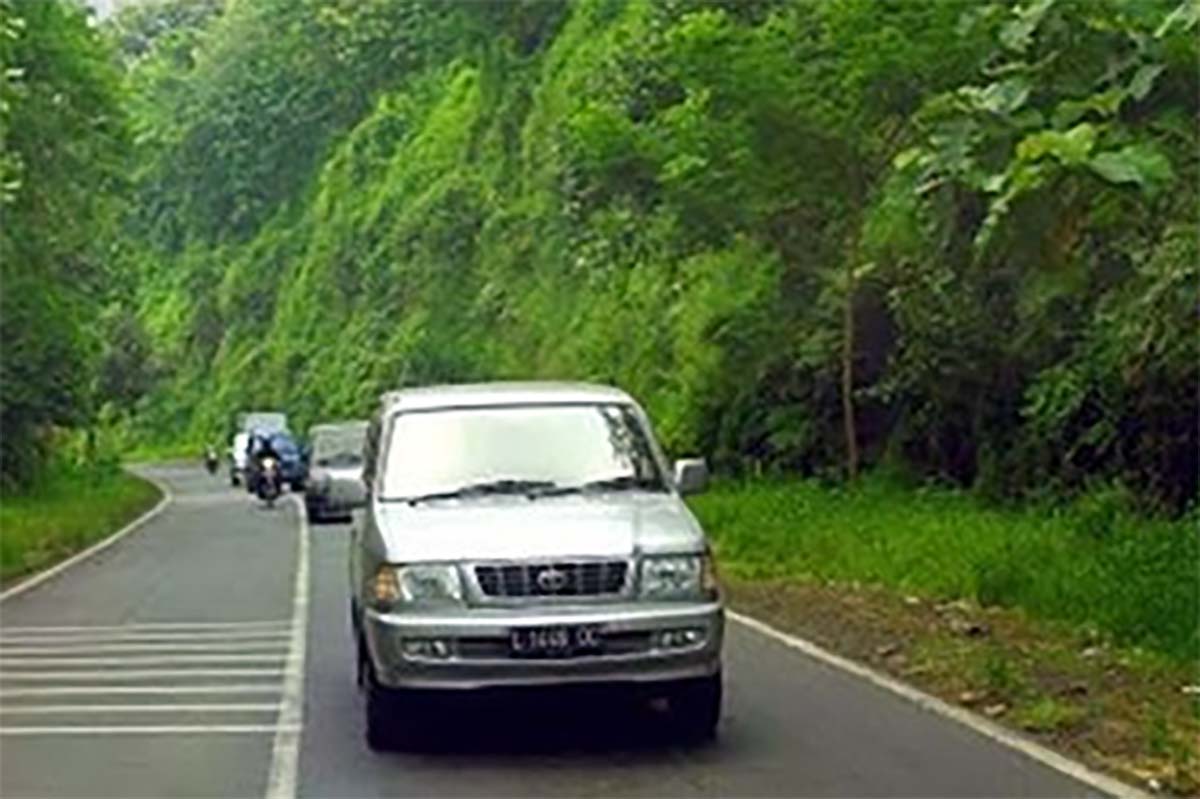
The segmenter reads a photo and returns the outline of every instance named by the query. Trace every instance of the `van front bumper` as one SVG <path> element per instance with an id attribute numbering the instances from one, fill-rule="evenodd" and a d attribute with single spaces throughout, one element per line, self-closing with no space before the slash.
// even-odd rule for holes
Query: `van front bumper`
<path id="1" fill-rule="evenodd" d="M 724 616 L 720 602 L 688 603 L 627 603 L 571 607 L 473 608 L 434 613 L 364 611 L 362 622 L 366 650 L 378 682 L 390 688 L 429 689 L 469 689 L 585 683 L 620 683 L 649 684 L 710 676 L 720 671 Z M 561 656 L 527 657 L 512 653 L 512 631 L 523 628 L 589 630 L 602 641 L 597 650 Z"/>

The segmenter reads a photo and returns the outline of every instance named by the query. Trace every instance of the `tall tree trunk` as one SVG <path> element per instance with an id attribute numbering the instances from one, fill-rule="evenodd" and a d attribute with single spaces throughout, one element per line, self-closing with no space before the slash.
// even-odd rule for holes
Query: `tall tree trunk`
<path id="1" fill-rule="evenodd" d="M 853 395 L 855 339 L 854 335 L 855 319 L 853 306 L 856 286 L 854 257 L 857 248 L 851 247 L 846 259 L 845 290 L 843 301 L 843 338 L 841 360 L 841 399 L 848 479 L 852 481 L 857 478 L 859 470 L 859 456 Z"/>
<path id="2" fill-rule="evenodd" d="M 855 324 L 854 301 L 858 284 L 861 230 L 865 213 L 867 189 L 862 160 L 852 153 L 848 168 L 849 184 L 853 211 L 850 217 L 844 256 L 845 272 L 844 277 L 842 346 L 841 359 L 841 399 L 846 455 L 847 479 L 854 482 L 859 474 L 859 453 L 853 392 L 854 388 Z"/>

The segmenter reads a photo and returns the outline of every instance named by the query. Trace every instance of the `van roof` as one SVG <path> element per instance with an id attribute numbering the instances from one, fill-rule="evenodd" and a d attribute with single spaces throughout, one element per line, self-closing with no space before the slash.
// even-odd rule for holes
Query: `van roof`
<path id="1" fill-rule="evenodd" d="M 447 407 L 470 407 L 556 403 L 632 403 L 632 399 L 628 394 L 614 387 L 580 382 L 500 382 L 438 385 L 398 390 L 385 393 L 381 399 L 385 410 L 401 408 L 408 410 L 420 410 Z"/>

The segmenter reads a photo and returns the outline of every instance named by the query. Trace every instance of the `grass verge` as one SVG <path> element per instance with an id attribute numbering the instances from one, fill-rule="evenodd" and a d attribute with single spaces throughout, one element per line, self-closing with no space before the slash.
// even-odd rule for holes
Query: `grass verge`
<path id="1" fill-rule="evenodd" d="M 199 463 L 203 457 L 204 449 L 203 445 L 174 442 L 164 443 L 144 443 L 126 449 L 122 454 L 123 459 L 128 463 L 156 463 L 172 461 L 191 461 Z M 219 446 L 218 453 L 223 457 L 225 453 Z"/>
<path id="2" fill-rule="evenodd" d="M 1189 795 L 1200 790 L 1200 696 L 1184 691 L 1200 681 L 1196 671 L 1199 580 L 1195 521 L 1144 520 L 1101 497 L 1058 509 L 997 509 L 950 490 L 911 490 L 875 477 L 852 488 L 832 488 L 809 482 L 759 482 L 719 485 L 692 504 L 711 535 L 733 606 L 847 656 L 880 668 L 947 700 L 964 705 L 1130 782 Z"/>
<path id="3" fill-rule="evenodd" d="M 876 584 L 937 599 L 968 599 L 985 606 L 1021 608 L 1032 617 L 1092 628 L 1123 645 L 1138 645 L 1193 664 L 1200 656 L 1197 604 L 1200 593 L 1198 514 L 1181 520 L 1149 519 L 1135 515 L 1110 493 L 1093 494 L 1068 507 L 1009 509 L 988 506 L 965 494 L 942 489 L 910 489 L 880 478 L 867 478 L 851 488 L 829 488 L 813 482 L 752 482 L 720 485 L 692 503 L 718 547 L 721 565 L 733 575 L 746 579 L 801 578 Z"/>
<path id="4" fill-rule="evenodd" d="M 122 471 L 78 472 L 61 471 L 48 475 L 30 491 L 18 494 L 5 493 L 0 504 L 0 584 L 8 584 L 20 577 L 47 567 L 111 534 L 153 506 L 161 496 L 157 488 L 147 481 Z"/>

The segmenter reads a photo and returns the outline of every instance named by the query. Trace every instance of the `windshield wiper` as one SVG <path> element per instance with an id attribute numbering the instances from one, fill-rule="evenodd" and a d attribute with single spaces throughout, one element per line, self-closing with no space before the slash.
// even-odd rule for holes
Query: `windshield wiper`
<path id="1" fill-rule="evenodd" d="M 563 486 L 552 486 L 529 493 L 531 498 L 557 496 L 572 494 L 613 492 L 618 491 L 646 491 L 661 492 L 666 490 L 659 479 L 626 475 L 625 476 L 588 481 L 577 485 Z"/>
<path id="2" fill-rule="evenodd" d="M 401 501 L 413 505 L 434 500 L 453 499 L 475 496 L 509 494 L 528 494 L 532 496 L 531 492 L 552 489 L 555 485 L 554 481 L 519 479 L 499 479 L 465 485 L 452 490 L 398 498 L 392 501 Z"/>

